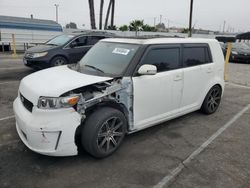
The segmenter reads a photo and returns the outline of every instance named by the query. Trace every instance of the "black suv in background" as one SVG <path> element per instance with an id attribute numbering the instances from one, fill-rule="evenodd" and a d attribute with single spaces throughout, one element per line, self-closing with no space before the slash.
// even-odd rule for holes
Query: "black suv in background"
<path id="1" fill-rule="evenodd" d="M 35 69 L 41 69 L 56 66 L 67 64 L 76 63 L 84 56 L 91 47 L 101 39 L 114 37 L 114 34 L 105 32 L 77 32 L 75 33 L 65 34 L 57 36 L 48 41 L 44 45 L 40 45 L 30 48 L 25 52 L 23 61 L 26 66 L 31 67 Z"/>

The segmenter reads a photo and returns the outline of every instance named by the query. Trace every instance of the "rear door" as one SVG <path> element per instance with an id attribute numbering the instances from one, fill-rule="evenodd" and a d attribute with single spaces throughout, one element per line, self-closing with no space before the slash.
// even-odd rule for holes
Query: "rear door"
<path id="1" fill-rule="evenodd" d="M 184 44 L 183 47 L 183 67 L 184 75 L 183 94 L 181 104 L 181 111 L 189 110 L 195 108 L 199 107 L 203 96 L 204 96 L 204 90 L 206 89 L 209 82 L 213 77 L 214 75 L 214 65 L 212 62 L 211 53 L 210 55 L 209 46 L 206 44 Z"/>
<path id="2" fill-rule="evenodd" d="M 144 56 L 139 64 L 137 69 L 144 64 L 149 64 L 157 66 L 157 74 L 153 75 L 137 75 L 133 77 L 134 101 L 133 109 L 134 113 L 134 128 L 139 129 L 144 128 L 150 125 L 163 121 L 168 117 L 174 114 L 174 112 L 178 110 L 181 100 L 181 94 L 183 83 L 183 73 L 181 68 L 180 70 L 180 45 L 162 45 L 158 46 L 152 46 L 146 51 Z"/>

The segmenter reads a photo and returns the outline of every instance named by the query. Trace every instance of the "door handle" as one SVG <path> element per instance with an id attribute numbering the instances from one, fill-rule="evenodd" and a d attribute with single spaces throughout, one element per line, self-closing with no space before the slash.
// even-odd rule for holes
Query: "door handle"
<path id="1" fill-rule="evenodd" d="M 177 81 L 182 80 L 182 75 L 180 74 L 178 74 L 174 76 L 174 81 Z"/>

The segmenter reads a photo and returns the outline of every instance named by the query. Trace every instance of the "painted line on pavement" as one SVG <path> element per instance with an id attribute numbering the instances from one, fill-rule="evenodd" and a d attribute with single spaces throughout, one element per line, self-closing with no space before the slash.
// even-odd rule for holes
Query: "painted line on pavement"
<path id="1" fill-rule="evenodd" d="M 10 67 L 0 68 L 0 70 L 16 70 L 23 69 L 27 69 L 27 67 L 21 66 L 23 67 L 19 66 L 18 66 L 16 67 Z"/>
<path id="2" fill-rule="evenodd" d="M 4 82 L 0 82 L 0 85 L 9 84 L 17 82 L 20 82 L 20 80 L 15 80 L 17 81 L 12 81 Z"/>
<path id="3" fill-rule="evenodd" d="M 198 148 L 181 163 L 175 169 L 170 172 L 170 175 L 165 176 L 158 184 L 153 187 L 155 188 L 161 188 L 169 186 L 174 180 L 182 171 L 188 164 L 204 150 L 208 147 L 209 143 L 210 144 L 219 136 L 236 121 L 248 110 L 250 109 L 250 104 L 249 104 L 240 111 L 229 121 L 223 126 L 218 130 L 207 140 Z"/>
<path id="4" fill-rule="evenodd" d="M 3 118 L 0 118 L 0 122 L 1 121 L 12 119 L 16 117 L 13 115 L 12 116 L 8 116 Z"/>

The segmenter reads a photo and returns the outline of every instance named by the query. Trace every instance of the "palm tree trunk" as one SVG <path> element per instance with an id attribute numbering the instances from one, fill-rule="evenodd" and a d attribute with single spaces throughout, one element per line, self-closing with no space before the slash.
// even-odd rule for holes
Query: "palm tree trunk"
<path id="1" fill-rule="evenodd" d="M 112 0 L 110 0 L 109 5 L 108 7 L 106 16 L 104 29 L 106 30 L 108 26 L 108 21 L 111 7 L 112 3 Z"/>
<path id="2" fill-rule="evenodd" d="M 112 0 L 112 6 L 111 19 L 111 27 L 115 26 L 114 25 L 114 18 L 115 4 L 115 0 Z"/>
<path id="3" fill-rule="evenodd" d="M 90 16 L 91 27 L 92 29 L 96 29 L 95 17 L 94 4 L 94 0 L 89 0 L 89 4 Z"/>
<path id="4" fill-rule="evenodd" d="M 99 29 L 102 30 L 102 26 L 103 12 L 104 0 L 101 0 L 100 3 L 100 12 L 99 25 Z"/>

